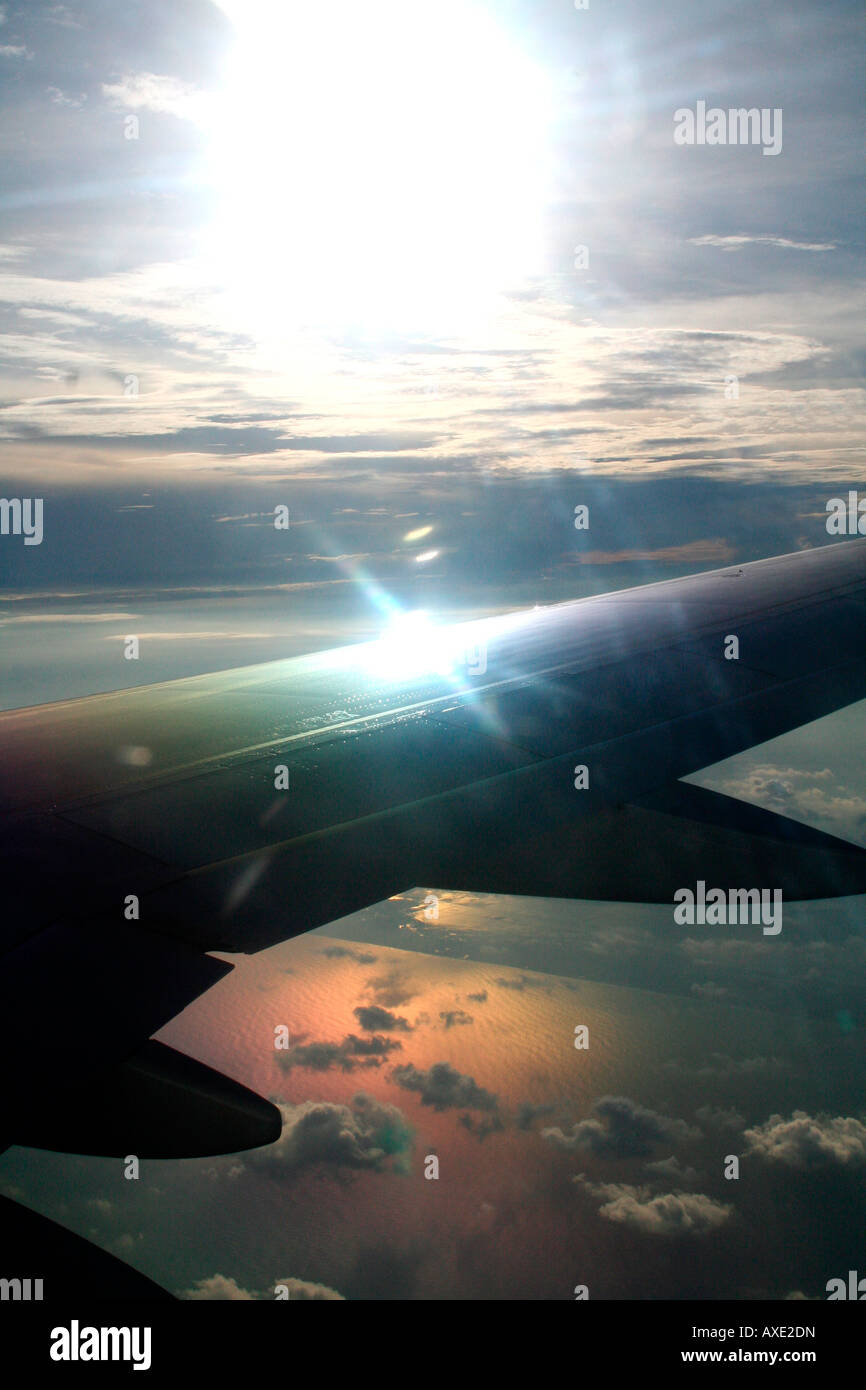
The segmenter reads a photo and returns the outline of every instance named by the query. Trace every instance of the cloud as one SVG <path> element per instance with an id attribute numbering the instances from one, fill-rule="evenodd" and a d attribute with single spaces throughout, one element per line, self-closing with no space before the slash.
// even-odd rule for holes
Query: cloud
<path id="1" fill-rule="evenodd" d="M 483 1003 L 487 1001 L 488 995 L 486 990 L 475 993 L 469 993 L 467 996 L 468 999 L 476 1003 Z"/>
<path id="2" fill-rule="evenodd" d="M 719 537 L 706 539 L 655 549 L 634 549 L 611 551 L 584 551 L 574 556 L 574 563 L 589 565 L 610 565 L 652 561 L 656 564 L 677 565 L 692 563 L 724 563 L 733 558 L 736 553 L 727 540 Z"/>
<path id="3" fill-rule="evenodd" d="M 363 965 L 374 963 L 377 959 L 376 955 L 369 952 L 357 951 L 341 946 L 332 946 L 324 949 L 321 954 L 328 958 L 337 959 L 350 958 Z"/>
<path id="4" fill-rule="evenodd" d="M 699 1175 L 695 1169 L 689 1166 L 683 1166 L 674 1154 L 670 1157 L 650 1163 L 645 1166 L 645 1172 L 673 1181 L 690 1184 L 698 1180 Z"/>
<path id="5" fill-rule="evenodd" d="M 406 1018 L 395 1014 L 379 1005 L 357 1006 L 353 1011 L 363 1029 L 371 1031 L 400 1031 L 407 1032 L 412 1031 L 412 1027 Z"/>
<path id="6" fill-rule="evenodd" d="M 338 1168 L 380 1170 L 391 1160 L 398 1164 L 412 1147 L 412 1131 L 403 1113 L 398 1107 L 379 1102 L 367 1094 L 359 1091 L 348 1105 L 323 1101 L 307 1101 L 297 1105 L 280 1105 L 283 1121 L 282 1135 L 275 1144 L 248 1154 L 245 1159 L 246 1165 L 278 1178 L 317 1164 Z"/>
<path id="7" fill-rule="evenodd" d="M 728 988 L 718 985 L 713 981 L 707 981 L 703 983 L 694 982 L 690 987 L 690 992 L 699 998 L 718 999 L 725 997 L 728 993 Z"/>
<path id="8" fill-rule="evenodd" d="M 29 625 L 41 623 L 92 623 L 135 622 L 140 615 L 123 612 L 111 611 L 102 613 L 98 612 L 84 613 L 47 612 L 13 616 L 0 619 L 0 626 L 20 625 Z"/>
<path id="9" fill-rule="evenodd" d="M 114 83 L 102 84 L 102 93 L 112 107 L 127 110 L 145 109 L 160 114 L 168 114 L 197 123 L 202 122 L 206 117 L 211 98 L 199 89 L 174 77 L 146 72 L 126 74 Z"/>
<path id="10" fill-rule="evenodd" d="M 319 1071 L 326 1071 L 338 1065 L 343 1072 L 350 1072 L 359 1067 L 379 1067 L 383 1059 L 395 1050 L 399 1050 L 403 1047 L 399 1041 L 378 1035 L 368 1038 L 360 1038 L 353 1034 L 349 1034 L 339 1042 L 314 1042 L 307 1044 L 299 1044 L 276 1054 L 278 1065 L 286 1072 L 298 1067 Z"/>
<path id="11" fill-rule="evenodd" d="M 139 630 L 136 634 L 141 641 L 163 641 L 180 642 L 203 641 L 233 641 L 266 640 L 271 634 L 268 630 L 256 631 L 249 628 L 235 629 L 180 630 L 176 631 Z M 118 634 L 114 634 L 102 638 L 103 641 L 112 642 L 124 641 L 124 637 Z"/>
<path id="12" fill-rule="evenodd" d="M 821 243 L 799 242 L 783 237 L 766 234 L 750 235 L 732 235 L 724 236 L 708 234 L 688 239 L 691 245 L 708 245 L 731 251 L 739 250 L 748 245 L 767 245 L 785 249 L 793 249 L 814 252 L 822 252 L 836 249 L 836 242 Z"/>
<path id="13" fill-rule="evenodd" d="M 388 1007 L 404 1004 L 416 997 L 418 991 L 411 987 L 411 982 L 402 967 L 396 965 L 379 976 L 367 980 L 366 988 L 378 1003 Z"/>
<path id="14" fill-rule="evenodd" d="M 487 1138 L 492 1133 L 503 1131 L 504 1126 L 500 1116 L 495 1113 L 478 1120 L 467 1113 L 458 1116 L 458 1122 L 461 1126 L 480 1140 Z"/>
<path id="15" fill-rule="evenodd" d="M 276 1286 L 281 1285 L 287 1288 L 290 1300 L 311 1301 L 343 1301 L 343 1295 L 325 1285 L 289 1277 L 276 1279 L 272 1288 L 256 1291 L 249 1291 L 239 1286 L 233 1278 L 217 1274 L 199 1280 L 190 1288 L 178 1294 L 181 1299 L 193 1301 L 257 1301 L 274 1299 Z"/>
<path id="16" fill-rule="evenodd" d="M 259 1295 L 241 1288 L 233 1278 L 217 1274 L 196 1281 L 192 1287 L 179 1293 L 179 1298 L 191 1301 L 252 1301 Z"/>
<path id="17" fill-rule="evenodd" d="M 275 1279 L 275 1285 L 282 1285 L 287 1288 L 290 1301 L 345 1301 L 343 1295 L 328 1286 L 295 1278 L 290 1277 Z M 268 1296 L 266 1291 L 263 1296 Z"/>
<path id="18" fill-rule="evenodd" d="M 479 1086 L 471 1076 L 461 1074 L 446 1062 L 437 1062 L 427 1072 L 409 1064 L 395 1068 L 392 1077 L 400 1087 L 420 1093 L 422 1103 L 440 1111 L 451 1108 L 465 1108 L 493 1112 L 498 1109 L 498 1099 L 496 1095 Z"/>
<path id="19" fill-rule="evenodd" d="M 535 1119 L 552 1114 L 556 1108 L 549 1104 L 534 1105 L 529 1102 L 522 1102 L 519 1106 L 515 1118 L 516 1127 L 521 1130 L 529 1130 Z"/>
<path id="20" fill-rule="evenodd" d="M 685 1121 L 664 1116 L 625 1097 L 604 1096 L 593 1105 L 593 1112 L 600 1118 L 583 1120 L 574 1124 L 570 1134 L 565 1134 L 558 1126 L 540 1131 L 543 1138 L 567 1150 L 586 1150 L 600 1157 L 626 1158 L 651 1156 L 655 1146 L 673 1141 L 683 1141 L 700 1137 L 700 1131 L 688 1125 Z"/>
<path id="21" fill-rule="evenodd" d="M 854 1117 L 809 1116 L 805 1111 L 795 1110 L 788 1121 L 778 1114 L 772 1114 L 766 1122 L 744 1132 L 748 1153 L 755 1153 L 770 1162 L 777 1162 L 794 1169 L 811 1170 L 835 1166 L 850 1169 L 866 1167 L 866 1125 Z"/>
<path id="22" fill-rule="evenodd" d="M 673 1073 L 691 1076 L 702 1079 L 731 1077 L 736 1076 L 759 1076 L 774 1075 L 785 1069 L 785 1062 L 779 1058 L 760 1056 L 741 1058 L 733 1058 L 726 1054 L 712 1052 L 707 1063 L 699 1067 L 694 1067 L 677 1059 L 668 1060 L 663 1065 L 663 1070 Z"/>
<path id="23" fill-rule="evenodd" d="M 695 1113 L 701 1123 L 712 1128 L 737 1130 L 742 1128 L 746 1118 L 733 1108 L 714 1107 L 706 1105 L 699 1108 Z"/>
<path id="24" fill-rule="evenodd" d="M 866 800 L 842 781 L 830 768 L 808 770 L 765 763 L 750 768 L 745 772 L 723 777 L 715 785 L 727 795 L 755 804 L 789 817 L 801 820 L 842 837 L 854 840 L 861 839 L 866 818 Z"/>
<path id="25" fill-rule="evenodd" d="M 582 1173 L 573 1179 L 591 1196 L 600 1202 L 599 1215 L 614 1223 L 627 1226 L 643 1234 L 666 1237 L 706 1235 L 724 1224 L 732 1214 L 733 1207 L 703 1194 L 674 1192 L 652 1196 L 648 1188 L 612 1183 L 592 1183 Z"/>
<path id="26" fill-rule="evenodd" d="M 474 1022 L 473 1017 L 467 1013 L 459 1009 L 448 1011 L 440 1011 L 439 1018 L 444 1022 L 446 1030 L 459 1025 L 468 1025 Z"/>

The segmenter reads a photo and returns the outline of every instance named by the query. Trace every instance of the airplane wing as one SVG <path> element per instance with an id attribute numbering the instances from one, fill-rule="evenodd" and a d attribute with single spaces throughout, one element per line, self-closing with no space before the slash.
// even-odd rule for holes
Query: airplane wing
<path id="1" fill-rule="evenodd" d="M 5 902 L 0 1029 L 6 1057 L 15 1057 L 0 1141 L 95 1153 L 170 1156 L 233 1151 L 272 1141 L 280 1131 L 277 1110 L 235 1082 L 152 1040 L 154 1032 L 231 968 L 209 951 L 256 951 L 417 885 L 530 895 L 672 901 L 674 888 L 696 882 L 780 888 L 788 898 L 866 892 L 866 853 L 847 843 L 678 780 L 701 768 L 866 696 L 866 540 L 851 540 L 768 560 L 453 627 L 407 626 L 377 643 L 0 714 L 0 856 Z M 59 1096 L 57 1038 L 62 1036 L 63 1077 Z"/>

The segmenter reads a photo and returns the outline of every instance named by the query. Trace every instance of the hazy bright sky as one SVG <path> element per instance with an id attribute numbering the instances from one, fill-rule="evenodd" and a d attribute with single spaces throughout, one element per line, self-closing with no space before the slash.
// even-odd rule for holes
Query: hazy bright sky
<path id="1" fill-rule="evenodd" d="M 583 12 L 560 0 L 518 0 L 494 6 L 373 0 L 364 7 L 156 0 L 51 4 L 2 5 L 0 348 L 3 370 L 0 478 L 7 490 L 47 497 L 44 546 L 2 553 L 14 582 L 27 588 L 84 564 L 109 579 L 185 568 L 232 570 L 237 580 L 273 549 L 254 529 L 283 500 L 301 523 L 279 578 L 296 579 L 342 555 L 364 566 L 430 564 L 454 575 L 472 568 L 472 549 L 509 551 L 524 574 L 559 564 L 581 478 L 605 479 L 624 535 L 598 536 L 602 554 L 640 544 L 644 497 L 619 494 L 623 481 L 690 477 L 692 491 L 653 494 L 667 529 L 660 548 L 703 542 L 683 558 L 693 569 L 725 559 L 735 528 L 712 520 L 730 482 L 771 484 L 750 548 L 768 554 L 780 541 L 774 515 L 789 483 L 818 484 L 820 501 L 861 475 L 863 426 L 863 190 L 856 173 L 861 106 L 857 3 L 764 5 L 596 0 Z M 783 151 L 768 159 L 757 146 L 677 147 L 673 111 L 698 102 L 783 109 Z M 826 540 L 820 516 L 791 525 L 785 548 Z M 402 539 L 419 511 L 435 528 L 406 552 Z M 559 527 L 544 503 L 558 477 Z M 575 270 L 575 246 L 588 247 L 589 265 Z M 738 377 L 739 399 L 725 399 L 727 377 Z"/>

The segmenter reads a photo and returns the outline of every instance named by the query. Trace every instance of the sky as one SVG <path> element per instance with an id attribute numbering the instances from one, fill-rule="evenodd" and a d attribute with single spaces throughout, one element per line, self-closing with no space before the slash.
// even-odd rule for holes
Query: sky
<path id="1" fill-rule="evenodd" d="M 694 569 L 823 542 L 825 499 L 857 483 L 862 463 L 862 184 L 852 173 L 861 115 L 858 6 L 593 3 L 586 11 L 561 3 L 438 6 L 435 23 L 424 6 L 377 0 L 359 17 L 343 2 L 319 19 L 304 5 L 36 4 L 2 6 L 2 244 L 0 248 L 0 475 L 6 495 L 45 496 L 43 545 L 3 544 L 0 564 L 13 591 L 51 591 L 58 583 L 340 584 L 363 573 L 411 588 L 478 592 L 489 610 L 527 585 L 579 593 L 586 553 L 608 588 L 639 551 L 646 570 Z M 783 147 L 773 158 L 756 146 L 677 146 L 673 113 L 701 102 L 783 110 Z M 598 504 L 587 535 L 574 537 L 573 507 L 586 498 Z M 272 535 L 277 504 L 290 506 L 289 533 Z"/>
<path id="2" fill-rule="evenodd" d="M 0 497 L 44 500 L 42 543 L 0 534 L 0 709 L 35 704 L 298 654 L 377 636 L 389 602 L 455 620 L 561 600 L 827 544 L 826 505 L 863 483 L 862 7 L 847 0 L 785 4 L 540 0 L 272 4 L 265 0 L 5 1 L 0 10 Z M 140 1184 L 124 1183 L 115 1161 L 12 1149 L 0 1157 L 0 1188 L 98 1241 L 185 1298 L 267 1298 L 286 1279 L 293 1298 L 569 1298 L 582 1280 L 596 1297 L 824 1297 L 825 1281 L 857 1266 L 866 1130 L 862 1109 L 863 899 L 792 907 L 780 941 L 674 938 L 663 908 L 469 896 L 456 885 L 422 885 L 341 923 L 246 959 L 159 1036 L 275 1098 L 284 1110 L 284 1138 L 256 1154 L 145 1166 Z M 692 779 L 866 845 L 863 705 L 857 705 Z M 775 112 L 780 146 L 676 143 L 676 112 L 699 105 Z M 587 1019 L 597 1043 L 583 1059 L 571 1044 L 575 1023 Z M 275 1019 L 289 1025 L 293 1049 L 280 1059 L 270 1045 Z M 428 888 L 440 894 L 442 919 L 431 925 L 421 907 Z M 744 1182 L 721 1176 L 728 1151 L 743 1155 Z M 123 660 L 125 634 L 141 637 L 141 660 Z M 441 1158 L 438 1182 L 423 1176 L 428 1154 Z"/>

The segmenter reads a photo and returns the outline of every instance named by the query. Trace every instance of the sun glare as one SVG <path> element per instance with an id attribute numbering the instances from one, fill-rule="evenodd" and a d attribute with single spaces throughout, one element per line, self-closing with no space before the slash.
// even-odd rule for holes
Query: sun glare
<path id="1" fill-rule="evenodd" d="M 452 675 L 460 661 L 461 653 L 460 635 L 447 626 L 438 625 L 424 610 L 399 611 L 390 618 L 381 638 L 363 648 L 365 666 L 374 673 L 392 679 L 408 679 L 425 674 Z"/>
<path id="2" fill-rule="evenodd" d="M 295 324 L 410 331 L 461 322 L 540 265 L 542 212 L 546 183 L 548 98 L 542 73 L 484 9 L 465 0 L 442 0 L 434 6 L 414 0 L 334 0 L 327 4 L 275 0 L 220 0 L 237 33 L 211 129 L 209 172 L 217 191 L 217 211 L 203 252 L 227 294 L 263 327 Z"/>

